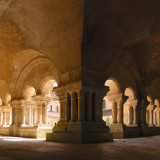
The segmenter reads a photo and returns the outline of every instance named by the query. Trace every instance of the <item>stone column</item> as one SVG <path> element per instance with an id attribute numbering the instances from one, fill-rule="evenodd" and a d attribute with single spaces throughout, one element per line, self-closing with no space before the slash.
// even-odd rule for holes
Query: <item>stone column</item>
<path id="1" fill-rule="evenodd" d="M 33 115 L 34 113 L 33 120 L 34 118 L 33 123 L 33 124 L 37 124 L 37 108 L 34 108 Z"/>
<path id="2" fill-rule="evenodd" d="M 73 90 L 70 95 L 71 95 L 71 120 L 72 122 L 76 121 L 76 100 L 75 93 Z"/>
<path id="3" fill-rule="evenodd" d="M 152 126 L 153 126 L 153 110 L 150 109 L 149 112 L 149 125 Z"/>
<path id="4" fill-rule="evenodd" d="M 118 123 L 121 124 L 123 123 L 123 100 L 122 99 L 118 99 L 117 101 L 116 99 L 118 111 Z"/>
<path id="5" fill-rule="evenodd" d="M 40 105 L 38 105 L 38 123 L 41 124 L 42 124 L 42 106 Z"/>
<path id="6" fill-rule="evenodd" d="M 131 103 L 133 107 L 133 124 L 136 125 L 137 125 L 138 120 L 137 119 L 137 108 L 138 100 L 136 99 L 137 100 L 132 100 Z"/>
<path id="7" fill-rule="evenodd" d="M 7 125 L 10 125 L 9 112 L 5 113 L 7 114 L 7 123 L 6 121 Z"/>
<path id="8" fill-rule="evenodd" d="M 64 101 L 60 100 L 60 120 L 64 119 L 63 118 L 63 102 Z"/>
<path id="9" fill-rule="evenodd" d="M 67 109 L 67 99 L 66 98 L 64 99 L 60 99 L 60 119 L 61 121 L 64 120 L 62 121 L 66 120 L 67 122 L 67 114 L 68 116 Z M 64 98 L 64 97 L 63 96 L 63 98 Z"/>
<path id="10" fill-rule="evenodd" d="M 44 124 L 48 124 L 48 108 L 46 107 L 44 107 Z"/>
<path id="11" fill-rule="evenodd" d="M 12 124 L 13 126 L 15 121 L 14 114 L 14 109 L 12 107 Z"/>
<path id="12" fill-rule="evenodd" d="M 21 113 L 22 111 L 21 116 L 22 119 L 21 120 L 21 125 L 25 125 L 25 108 L 26 107 L 22 108 Z"/>
<path id="13" fill-rule="evenodd" d="M 28 111 L 28 118 L 29 116 L 28 122 L 30 126 L 31 124 L 31 108 L 29 108 Z"/>
<path id="14" fill-rule="evenodd" d="M 1 117 L 1 123 L 0 123 L 2 127 L 3 123 L 3 112 L 0 113 Z"/>
<path id="15" fill-rule="evenodd" d="M 3 125 L 6 125 L 6 112 L 3 112 Z"/>
<path id="16" fill-rule="evenodd" d="M 157 114 L 157 125 L 160 126 L 160 111 L 158 109 Z"/>
<path id="17" fill-rule="evenodd" d="M 136 125 L 137 125 L 137 109 L 134 105 L 133 109 L 134 111 L 134 119 L 133 124 Z"/>
<path id="18" fill-rule="evenodd" d="M 13 124 L 12 123 L 12 110 L 10 113 L 10 118 L 9 116 L 10 120 L 10 124 L 9 125 Z"/>
<path id="19" fill-rule="evenodd" d="M 79 90 L 77 91 L 78 97 L 78 121 L 80 122 L 84 121 L 84 97 L 82 91 L 83 90 Z"/>
<path id="20" fill-rule="evenodd" d="M 111 102 L 112 106 L 112 123 L 115 124 L 117 123 L 117 104 L 115 100 L 114 99 L 112 100 L 108 100 Z"/>
<path id="21" fill-rule="evenodd" d="M 128 114 L 129 112 L 128 119 L 128 125 L 131 125 L 132 123 L 132 106 L 130 104 L 128 107 Z"/>

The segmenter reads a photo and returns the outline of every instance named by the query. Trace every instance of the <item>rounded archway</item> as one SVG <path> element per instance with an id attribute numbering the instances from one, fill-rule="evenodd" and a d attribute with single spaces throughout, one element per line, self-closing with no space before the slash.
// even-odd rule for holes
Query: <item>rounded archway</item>
<path id="1" fill-rule="evenodd" d="M 149 96 L 148 94 L 147 99 L 149 103 L 149 104 L 146 109 L 146 122 L 148 125 L 148 126 L 152 127 L 153 125 L 153 113 L 154 107 L 153 100 L 150 94 Z"/>
<path id="2" fill-rule="evenodd" d="M 28 100 L 29 100 L 34 96 L 36 95 L 36 91 L 34 87 L 30 85 L 27 85 L 24 89 L 22 93 L 22 95 L 23 99 Z"/>
<path id="3" fill-rule="evenodd" d="M 160 126 L 160 106 L 159 99 L 155 99 L 154 103 L 155 107 L 155 108 L 153 112 L 153 117 L 154 125 L 156 126 Z"/>
<path id="4" fill-rule="evenodd" d="M 105 124 L 110 125 L 112 123 L 117 123 L 117 105 L 116 107 L 117 103 L 116 100 L 120 98 L 122 96 L 121 92 L 120 87 L 117 81 L 113 79 L 110 79 L 105 82 L 105 86 L 108 86 L 110 90 L 109 91 L 103 99 L 103 120 L 107 123 Z"/>
<path id="5" fill-rule="evenodd" d="M 45 98 L 49 97 L 51 98 L 49 102 L 46 107 L 47 107 L 48 117 L 47 116 L 48 120 L 47 121 L 53 128 L 59 120 L 60 116 L 60 105 L 58 96 L 57 96 L 53 90 L 53 88 L 58 87 L 58 85 L 54 77 L 50 76 L 48 76 L 44 78 L 40 84 L 39 89 L 38 88 L 39 92 L 39 94 L 43 97 L 47 97 Z M 44 110 L 43 112 L 43 108 L 42 110 L 42 115 L 43 113 L 44 112 L 46 111 Z"/>
<path id="6" fill-rule="evenodd" d="M 124 124 L 128 126 L 135 125 L 137 124 L 137 106 L 138 100 L 136 98 L 134 90 L 131 88 L 126 88 L 125 93 L 124 91 L 125 96 L 129 97 L 128 98 L 126 102 L 124 103 L 123 112 L 123 116 Z"/>

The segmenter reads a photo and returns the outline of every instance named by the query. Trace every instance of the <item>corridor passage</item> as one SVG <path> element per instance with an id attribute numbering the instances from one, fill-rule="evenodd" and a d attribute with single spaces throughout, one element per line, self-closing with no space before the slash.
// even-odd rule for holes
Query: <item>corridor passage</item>
<path id="1" fill-rule="evenodd" d="M 160 150 L 159 152 L 160 144 L 160 136 L 148 137 L 139 138 L 125 139 L 117 139 L 113 142 L 108 143 L 90 144 L 65 144 L 59 143 L 45 142 L 45 139 L 39 139 L 41 140 L 28 138 L 12 137 L 5 137 L 1 136 L 0 139 L 0 160 L 56 160 L 160 160 Z"/>

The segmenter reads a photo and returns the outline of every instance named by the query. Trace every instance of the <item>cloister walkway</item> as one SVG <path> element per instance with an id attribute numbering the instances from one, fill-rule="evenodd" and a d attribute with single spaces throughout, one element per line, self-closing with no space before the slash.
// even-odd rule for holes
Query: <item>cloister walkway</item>
<path id="1" fill-rule="evenodd" d="M 67 144 L 47 142 L 43 139 L 38 139 L 40 140 L 28 138 L 12 137 L 6 137 L 0 136 L 0 160 L 36 160 L 34 159 L 41 160 L 151 160 L 160 160 L 160 136 L 148 137 L 139 138 L 125 139 L 117 139 L 112 142 L 108 143 L 90 144 Z"/>

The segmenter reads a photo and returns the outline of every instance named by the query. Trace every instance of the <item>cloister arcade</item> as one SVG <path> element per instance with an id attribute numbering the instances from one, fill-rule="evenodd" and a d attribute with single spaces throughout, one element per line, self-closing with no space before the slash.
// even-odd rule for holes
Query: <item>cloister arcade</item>
<path id="1" fill-rule="evenodd" d="M 115 138 L 135 137 L 155 135 L 160 134 L 160 73 L 159 69 L 160 55 L 160 22 L 158 23 L 159 8 L 151 1 L 146 3 L 138 2 L 116 2 L 104 1 L 92 3 L 88 1 L 76 0 L 66 0 L 53 2 L 40 0 L 30 2 L 17 0 L 15 1 L 11 0 L 0 3 L 2 11 L 0 9 L 0 56 L 1 56 L 0 69 L 0 135 L 4 135 L 28 137 L 44 138 L 48 141 L 79 143 L 89 143 L 111 141 Z M 152 10 L 151 14 L 148 10 Z"/>

